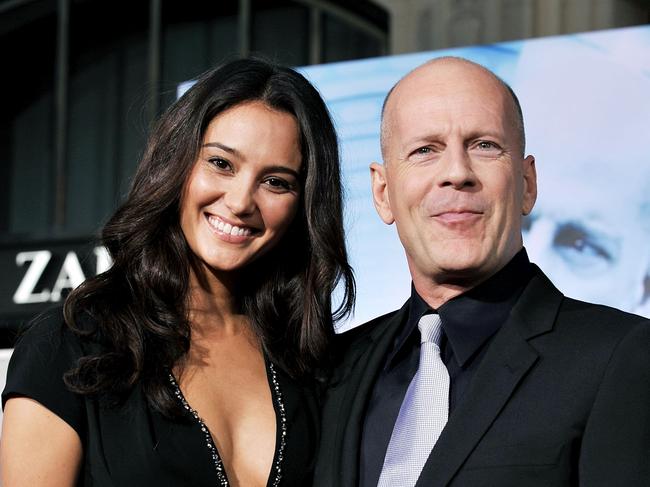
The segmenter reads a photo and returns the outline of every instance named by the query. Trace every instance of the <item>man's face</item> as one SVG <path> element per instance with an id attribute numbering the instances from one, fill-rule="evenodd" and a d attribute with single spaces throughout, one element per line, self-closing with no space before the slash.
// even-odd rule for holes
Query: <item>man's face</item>
<path id="1" fill-rule="evenodd" d="M 474 66 L 454 61 L 424 66 L 401 81 L 391 96 L 386 107 L 384 131 L 384 166 L 373 164 L 371 168 L 375 205 L 385 224 L 395 222 L 414 282 L 424 279 L 438 283 L 447 283 L 470 287 L 490 276 L 508 262 L 521 247 L 521 218 L 532 209 L 536 194 L 536 180 L 533 157 L 522 158 L 512 103 L 502 86 L 486 72 Z"/>
<path id="2" fill-rule="evenodd" d="M 566 294 L 586 300 L 610 305 L 633 311 L 644 300 L 646 272 L 650 267 L 648 245 L 647 203 L 648 197 L 645 171 L 640 170 L 635 174 L 611 171 L 608 165 L 600 164 L 596 153 L 589 157 L 584 153 L 580 153 L 585 159 L 562 162 L 561 154 L 544 168 L 542 181 L 549 190 L 542 194 L 534 211 L 526 223 L 524 234 L 526 246 L 531 258 L 542 267 Z M 643 162 L 639 161 L 638 168 L 644 168 Z"/>
<path id="3" fill-rule="evenodd" d="M 609 305 L 640 313 L 649 313 L 650 307 L 647 291 L 650 272 L 650 176 L 647 143 L 650 139 L 648 81 L 636 64 L 631 68 L 620 63 L 626 56 L 615 56 L 607 49 L 594 49 L 592 45 L 577 41 L 526 45 L 518 60 L 518 71 L 513 78 L 528 116 L 529 143 L 537 155 L 540 185 L 544 188 L 525 227 L 524 237 L 527 250 L 532 260 L 540 265 L 562 292 L 575 298 Z"/>

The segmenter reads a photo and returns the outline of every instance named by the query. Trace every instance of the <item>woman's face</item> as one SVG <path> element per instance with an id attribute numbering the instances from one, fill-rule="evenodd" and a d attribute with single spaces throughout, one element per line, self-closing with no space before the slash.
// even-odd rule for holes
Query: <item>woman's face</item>
<path id="1" fill-rule="evenodd" d="M 299 206 L 301 158 L 298 123 L 289 113 L 276 111 L 258 100 L 237 105 L 217 115 L 207 127 L 198 158 L 186 182 L 180 208 L 180 222 L 183 233 L 192 251 L 204 265 L 212 271 L 227 272 L 239 269 L 270 250 L 280 239 L 292 222 Z"/>

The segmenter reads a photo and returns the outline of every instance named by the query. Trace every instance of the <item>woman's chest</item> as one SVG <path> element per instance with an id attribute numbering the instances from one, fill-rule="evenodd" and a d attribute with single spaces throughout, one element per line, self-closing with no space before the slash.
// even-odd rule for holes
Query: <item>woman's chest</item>
<path id="1" fill-rule="evenodd" d="M 177 386 L 177 392 L 196 420 L 200 422 L 206 435 L 206 440 L 214 451 L 232 486 L 264 487 L 274 474 L 274 458 L 283 454 L 286 430 L 286 422 L 284 400 L 277 384 L 277 375 L 273 366 L 266 366 L 263 361 L 260 367 L 240 367 L 233 369 L 203 367 L 184 371 L 183 379 Z"/>
<path id="2" fill-rule="evenodd" d="M 87 400 L 88 432 L 85 443 L 85 468 L 82 474 L 84 486 L 137 486 L 146 485 L 167 486 L 190 485 L 199 487 L 221 485 L 214 452 L 210 447 L 206 428 L 188 409 L 181 420 L 172 420 L 149 408 L 140 390 L 136 389 L 121 408 L 107 408 L 99 406 L 96 401 Z M 315 398 L 311 392 L 295 385 L 284 377 L 275 376 L 282 401 L 283 419 L 276 414 L 276 422 L 273 453 L 273 470 L 269 475 L 268 485 L 310 485 L 310 479 L 318 436 L 319 421 Z M 256 438 L 252 432 L 248 441 L 242 441 L 241 456 L 254 458 Z M 285 425 L 277 428 L 278 421 Z M 276 403 L 274 411 L 281 407 Z"/>

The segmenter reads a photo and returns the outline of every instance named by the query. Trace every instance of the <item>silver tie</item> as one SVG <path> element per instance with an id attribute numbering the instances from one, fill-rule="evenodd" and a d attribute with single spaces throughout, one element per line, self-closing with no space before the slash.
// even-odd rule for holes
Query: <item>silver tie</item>
<path id="1" fill-rule="evenodd" d="M 379 481 L 377 487 L 410 487 L 415 485 L 427 459 L 438 439 L 448 419 L 450 381 L 448 371 L 441 358 L 439 344 L 442 332 L 440 316 L 436 314 L 423 315 L 418 324 L 421 336 L 421 344 L 418 369 L 409 386 L 399 412 L 387 450 Z"/>

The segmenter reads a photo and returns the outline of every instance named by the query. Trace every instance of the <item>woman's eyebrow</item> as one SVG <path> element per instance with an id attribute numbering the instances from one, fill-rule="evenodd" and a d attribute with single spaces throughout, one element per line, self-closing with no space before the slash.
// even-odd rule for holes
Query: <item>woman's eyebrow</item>
<path id="1" fill-rule="evenodd" d="M 300 173 L 289 167 L 281 165 L 274 165 L 263 168 L 266 173 L 283 173 L 291 175 L 298 179 Z"/>
<path id="2" fill-rule="evenodd" d="M 216 147 L 221 149 L 238 157 L 240 157 L 241 153 L 236 149 L 228 146 L 219 142 L 210 142 L 203 144 L 202 148 L 203 147 Z"/>
<path id="3" fill-rule="evenodd" d="M 298 179 L 300 174 L 299 172 L 289 167 L 279 164 L 264 168 L 265 173 L 269 173 L 276 172 L 289 174 L 293 176 Z M 236 149 L 228 146 L 219 142 L 209 142 L 202 145 L 202 147 L 216 147 L 221 149 L 236 156 L 241 158 L 242 154 Z"/>

